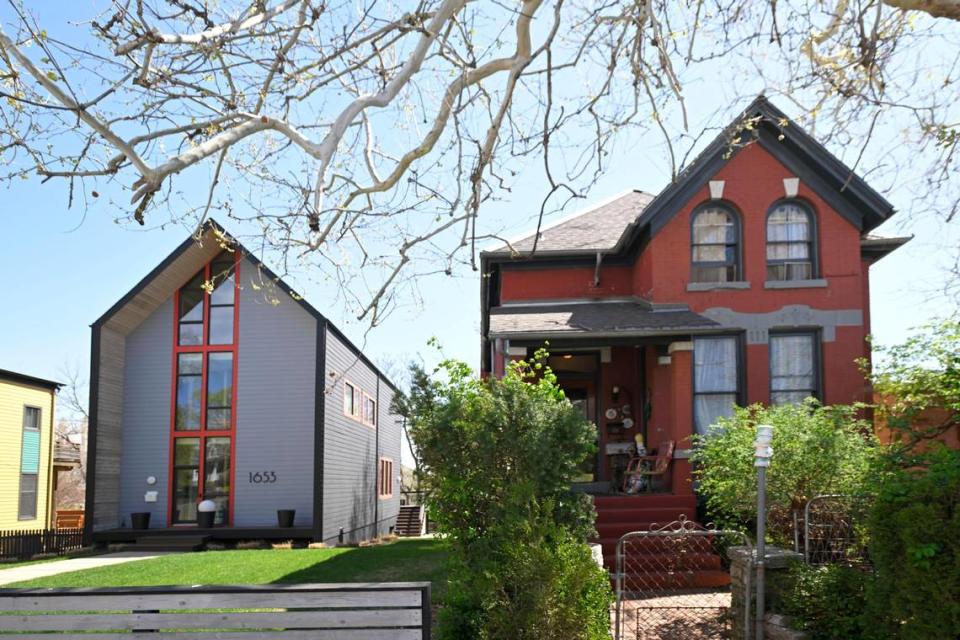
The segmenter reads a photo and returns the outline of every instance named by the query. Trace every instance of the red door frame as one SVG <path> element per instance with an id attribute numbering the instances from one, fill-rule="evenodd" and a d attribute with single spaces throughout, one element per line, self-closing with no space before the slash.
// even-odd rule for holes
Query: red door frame
<path id="1" fill-rule="evenodd" d="M 203 345 L 179 345 L 179 299 L 182 286 L 173 295 L 173 337 L 170 430 L 168 466 L 168 526 L 173 526 L 175 491 L 174 461 L 176 440 L 180 438 L 195 438 L 200 440 L 198 501 L 204 500 L 206 443 L 208 437 L 230 437 L 230 474 L 228 496 L 228 509 L 226 526 L 233 526 L 235 506 L 236 446 L 236 418 L 238 355 L 239 339 L 240 253 L 234 249 L 234 274 L 233 337 L 231 345 L 209 345 L 210 291 L 205 291 L 203 299 Z M 206 430 L 208 357 L 209 353 L 232 353 L 232 393 L 229 430 Z M 201 374 L 201 396 L 200 429 L 196 431 L 176 431 L 176 411 L 178 372 L 178 358 L 181 353 L 200 353 L 202 357 Z M 214 257 L 203 266 L 204 282 L 211 282 L 211 263 L 218 258 Z M 191 523 L 182 523 L 187 527 Z"/>

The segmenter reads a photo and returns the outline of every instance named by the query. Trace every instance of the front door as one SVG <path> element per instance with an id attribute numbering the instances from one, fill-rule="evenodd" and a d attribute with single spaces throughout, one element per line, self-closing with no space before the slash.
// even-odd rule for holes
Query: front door
<path id="1" fill-rule="evenodd" d="M 570 401 L 582 414 L 588 420 L 596 427 L 596 398 L 595 385 L 593 381 L 579 380 L 560 380 L 559 383 L 566 396 Z M 581 473 L 573 481 L 579 483 L 596 481 L 598 455 L 590 455 L 582 464 L 580 468 Z M 598 437 L 599 433 L 595 431 Z"/>

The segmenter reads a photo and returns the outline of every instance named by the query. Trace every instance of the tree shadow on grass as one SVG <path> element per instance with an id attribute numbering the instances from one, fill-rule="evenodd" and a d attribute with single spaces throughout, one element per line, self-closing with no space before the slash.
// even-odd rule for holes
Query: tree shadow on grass
<path id="1" fill-rule="evenodd" d="M 399 540 L 387 545 L 359 548 L 351 548 L 334 556 L 319 560 L 315 563 L 280 577 L 273 583 L 329 583 L 352 582 L 432 582 L 433 600 L 438 603 L 445 593 L 446 581 L 446 561 L 448 553 L 447 545 L 442 541 L 434 539 Z"/>

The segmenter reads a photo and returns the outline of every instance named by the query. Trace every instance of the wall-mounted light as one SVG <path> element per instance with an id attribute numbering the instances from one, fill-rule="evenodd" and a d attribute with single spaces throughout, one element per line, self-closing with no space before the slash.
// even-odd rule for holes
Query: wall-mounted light
<path id="1" fill-rule="evenodd" d="M 566 360 L 572 359 L 573 355 L 571 354 L 565 354 L 561 357 Z"/>
<path id="2" fill-rule="evenodd" d="M 620 392 L 620 388 L 617 384 L 612 387 L 611 393 L 611 397 L 614 402 L 617 402 Z"/>

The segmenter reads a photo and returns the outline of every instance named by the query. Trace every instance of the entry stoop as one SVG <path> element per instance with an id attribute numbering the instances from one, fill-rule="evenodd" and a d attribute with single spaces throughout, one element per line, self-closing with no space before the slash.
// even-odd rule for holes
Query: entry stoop
<path id="1" fill-rule="evenodd" d="M 135 543 L 122 545 L 125 551 L 176 551 L 185 552 L 202 550 L 210 537 L 205 535 L 181 535 L 173 536 L 168 535 L 164 536 L 140 536 Z"/>
<path id="2" fill-rule="evenodd" d="M 679 496 L 671 494 L 652 494 L 650 495 L 594 495 L 594 502 L 597 514 L 596 527 L 599 535 L 592 542 L 599 543 L 602 547 L 605 565 L 612 573 L 615 568 L 616 545 L 621 536 L 627 533 L 639 531 L 646 531 L 665 525 L 682 518 L 693 521 L 696 511 L 696 500 L 694 496 Z"/>
<path id="3" fill-rule="evenodd" d="M 424 534 L 424 510 L 422 506 L 418 505 L 403 505 L 400 509 L 395 530 L 397 534 L 402 537 L 416 537 Z"/>

